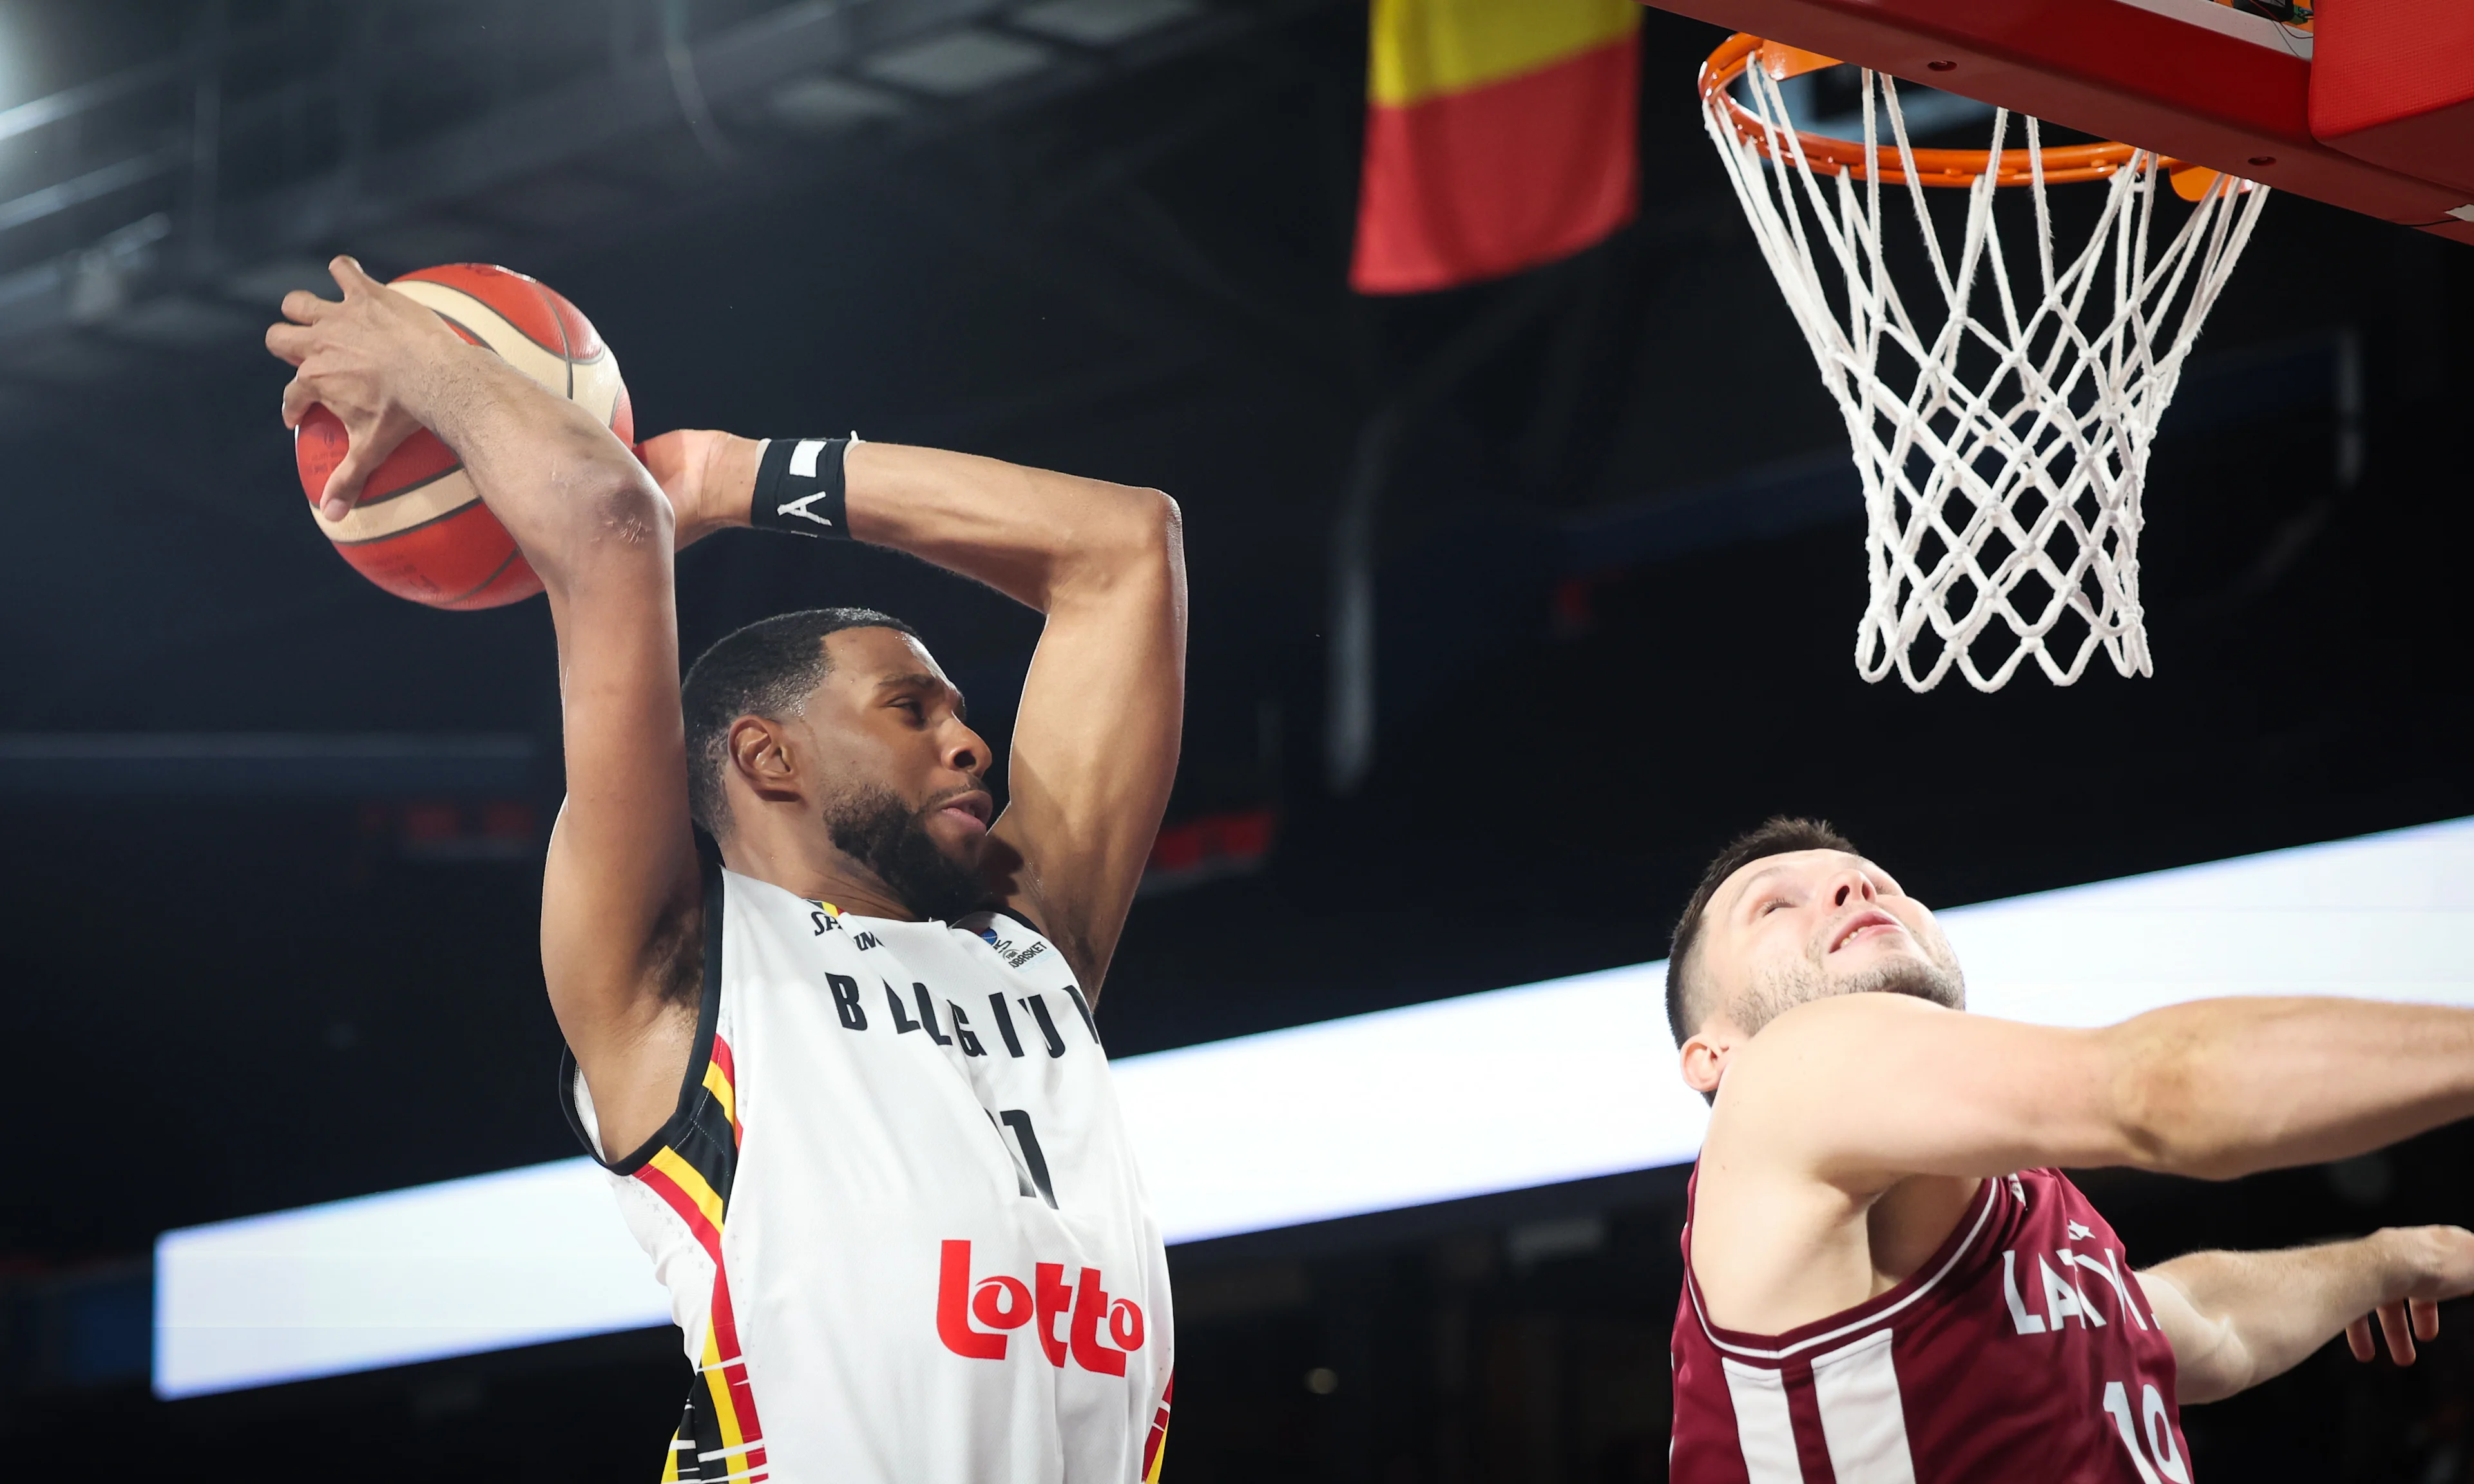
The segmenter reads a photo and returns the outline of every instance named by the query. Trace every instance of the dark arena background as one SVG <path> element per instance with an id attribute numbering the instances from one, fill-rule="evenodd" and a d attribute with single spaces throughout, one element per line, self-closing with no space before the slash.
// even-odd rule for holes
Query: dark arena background
<path id="1" fill-rule="evenodd" d="M 1651 9 L 1638 35 L 1638 213 L 1598 244 L 1516 275 L 1424 295 L 1361 296 L 1347 286 L 1367 108 L 1368 7 L 1359 0 L 17 0 L 0 11 L 0 1100 L 20 1150 L 0 1205 L 0 1474 L 12 1478 L 653 1478 L 686 1378 L 671 1330 L 643 1329 L 172 1401 L 149 1388 L 153 1243 L 165 1231 L 570 1157 L 536 944 L 543 844 L 561 796 L 556 674 L 545 604 L 443 614 L 385 596 L 337 561 L 303 502 L 262 334 L 279 298 L 350 251 L 382 277 L 439 261 L 498 261 L 544 278 L 587 310 L 622 361 L 641 431 L 860 432 L 1165 489 L 1182 504 L 1193 588 L 1188 728 L 1170 818 L 1108 983 L 1103 1026 L 1120 1057 L 1662 958 L 1674 912 L 1715 846 L 1771 812 L 1827 815 L 1938 908 L 2474 815 L 2474 526 L 2463 411 L 2474 385 L 2474 249 L 2280 194 L 2192 358 L 2151 464 L 2142 565 L 2156 674 L 1916 693 L 1852 673 L 1864 589 L 1862 501 L 1839 422 L 1702 132 L 1692 75 L 1722 32 Z M 1173 1246 L 1180 1362 L 1166 1476 L 1180 1483 L 1663 1480 L 1684 1170 L 1668 1166 Z M 2186 1415 L 2195 1478 L 2443 1484 L 2474 1478 L 2474 1316 L 2452 1304 L 2419 1366 L 2357 1365 L 2335 1344 L 2275 1383 Z M 723 535 L 680 561 L 683 648 L 781 609 L 860 602 L 910 616 L 952 670 L 1001 754 L 1036 621 L 1001 598 L 889 552 Z M 2392 1224 L 2474 1221 L 2474 1141 L 2461 1126 L 2361 1161 L 2215 1184 L 2097 1172 L 2084 1181 L 2144 1262 L 2206 1245 L 2279 1246 Z M 1676 1076 L 1662 1038 L 1637 1046 L 1640 1079 Z"/>

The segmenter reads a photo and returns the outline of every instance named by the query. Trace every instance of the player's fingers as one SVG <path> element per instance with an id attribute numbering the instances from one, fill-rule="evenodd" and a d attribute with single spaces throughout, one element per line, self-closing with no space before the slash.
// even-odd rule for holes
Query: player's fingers
<path id="1" fill-rule="evenodd" d="M 329 522 L 340 521 L 351 512 L 368 474 L 367 461 L 359 459 L 357 445 L 349 445 L 344 457 L 331 471 L 322 495 L 319 509 L 322 518 Z"/>
<path id="2" fill-rule="evenodd" d="M 289 320 L 302 325 L 314 324 L 329 313 L 341 307 L 340 303 L 325 299 L 307 289 L 297 289 L 287 293 L 280 302 L 280 312 Z"/>
<path id="3" fill-rule="evenodd" d="M 2345 1334 L 2350 1352 L 2358 1361 L 2368 1362 L 2374 1359 L 2377 1352 L 2369 1316 L 2363 1316 L 2347 1324 Z"/>
<path id="4" fill-rule="evenodd" d="M 282 396 L 282 419 L 286 428 L 297 428 L 311 407 L 320 400 L 304 379 L 297 375 L 285 388 Z"/>
<path id="5" fill-rule="evenodd" d="M 338 254 L 328 265 L 330 273 L 348 299 L 358 294 L 372 292 L 380 286 L 366 274 L 356 259 L 345 254 Z"/>
<path id="6" fill-rule="evenodd" d="M 270 325 L 263 340 L 269 351 L 288 364 L 298 367 L 305 358 L 309 350 L 312 332 L 309 326 L 286 323 Z"/>
<path id="7" fill-rule="evenodd" d="M 339 520 L 358 503 L 364 483 L 392 453 L 420 426 L 400 414 L 385 415 L 356 427 L 348 422 L 349 442 L 345 456 L 339 462 L 324 492 L 320 513 L 329 520 Z"/>
<path id="8" fill-rule="evenodd" d="M 363 456 L 361 442 L 355 440 L 348 447 L 345 455 L 332 471 L 322 494 L 320 515 L 328 522 L 341 521 L 357 502 L 361 490 L 376 461 Z"/>
<path id="9" fill-rule="evenodd" d="M 339 521 L 353 508 L 370 474 L 392 448 L 380 446 L 376 428 L 352 429 L 346 452 L 331 473 L 322 497 L 321 515 L 329 521 Z"/>
<path id="10" fill-rule="evenodd" d="M 2382 1304 L 2377 1311 L 2380 1327 L 2386 1339 L 2389 1355 L 2399 1365 L 2412 1365 L 2415 1358 L 2415 1346 L 2406 1319 L 2404 1304 Z"/>
<path id="11" fill-rule="evenodd" d="M 2413 1334 L 2419 1340 L 2427 1343 L 2437 1340 L 2438 1329 L 2438 1306 L 2435 1300 L 2411 1300 L 2409 1305 Z"/>

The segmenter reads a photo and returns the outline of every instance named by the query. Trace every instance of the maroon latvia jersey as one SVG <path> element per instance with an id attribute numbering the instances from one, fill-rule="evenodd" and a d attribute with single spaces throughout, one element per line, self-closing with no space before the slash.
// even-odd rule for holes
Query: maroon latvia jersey
<path id="1" fill-rule="evenodd" d="M 1985 1182 L 1948 1239 L 1913 1275 L 1872 1300 L 1776 1336 L 1723 1329 L 1710 1321 L 1691 1267 L 1689 1210 L 1683 1237 L 1686 1273 L 1672 1345 L 1674 1414 L 1670 1477 L 1682 1484 L 2191 1484 L 2188 1456 L 2178 1425 L 2172 1350 L 2146 1304 L 2117 1233 L 2060 1171 L 2034 1169 Z"/>

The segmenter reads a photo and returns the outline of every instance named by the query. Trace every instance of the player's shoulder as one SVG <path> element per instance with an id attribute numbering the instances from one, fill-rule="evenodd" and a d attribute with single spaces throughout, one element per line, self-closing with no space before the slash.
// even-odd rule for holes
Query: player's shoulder
<path id="1" fill-rule="evenodd" d="M 842 930 L 842 910 L 833 902 L 806 898 L 787 887 L 725 868 L 716 868 L 709 882 L 707 916 L 729 938 L 753 932 L 821 938 Z"/>
<path id="2" fill-rule="evenodd" d="M 1831 1108 L 1843 1108 L 1890 1079 L 1915 1075 L 1917 1041 L 1943 1023 L 1965 1015 L 1908 995 L 1867 992 L 1812 1001 L 1783 1012 L 1732 1050 L 1713 1106 L 1712 1136 L 1728 1125 L 1758 1130 L 1779 1122 L 1809 1132 L 1813 1116 Z"/>

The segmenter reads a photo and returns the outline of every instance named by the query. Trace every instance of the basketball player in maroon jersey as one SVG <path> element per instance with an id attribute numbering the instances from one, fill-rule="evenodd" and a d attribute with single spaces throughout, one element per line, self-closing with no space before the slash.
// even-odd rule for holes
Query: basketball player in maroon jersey
<path id="1" fill-rule="evenodd" d="M 2474 1232 L 2433 1226 L 2285 1252 L 2197 1252 L 2139 1272 L 2109 1225 L 2057 1167 L 2126 1166 L 2214 1179 L 2353 1156 L 2474 1113 L 2474 1012 L 2333 998 L 2226 998 L 2171 1006 L 2102 1030 L 2056 1030 L 1965 1014 L 1961 969 L 1928 910 L 1825 824 L 1779 818 L 1730 845 L 1710 866 L 1678 923 L 1668 968 L 1668 1007 L 1686 1082 L 1714 1103 L 1685 1229 L 1686 1281 L 1674 1334 L 1673 1478 L 1698 1484 L 1967 1484 L 1989 1479 L 2190 1484 L 2178 1406 L 2225 1398 L 2286 1371 L 2341 1331 L 2361 1360 L 2374 1356 L 2373 1321 L 2400 1364 L 2437 1332 L 2437 1302 L 2474 1292 Z"/>

